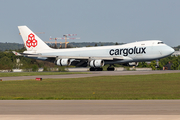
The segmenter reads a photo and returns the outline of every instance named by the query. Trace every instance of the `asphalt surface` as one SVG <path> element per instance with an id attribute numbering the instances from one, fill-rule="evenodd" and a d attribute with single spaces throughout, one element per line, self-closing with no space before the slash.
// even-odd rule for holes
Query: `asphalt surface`
<path id="1" fill-rule="evenodd" d="M 180 100 L 3 100 L 1 101 L 0 102 L 0 115 L 180 115 Z"/>
<path id="2" fill-rule="evenodd" d="M 48 78 L 52 79 L 57 78 L 80 78 L 87 77 L 102 76 L 110 76 L 125 75 L 140 75 L 155 74 L 173 73 L 180 73 L 180 70 L 169 70 L 165 71 L 159 70 L 157 71 L 104 71 L 88 72 L 91 74 L 76 74 L 60 75 L 43 75 L 31 76 L 27 76 L 11 77 L 0 77 L 1 80 L 2 78 L 2 81 L 15 80 L 25 80 L 39 78 L 47 79 Z"/>
<path id="3" fill-rule="evenodd" d="M 120 119 L 127 120 L 179 120 L 180 118 L 180 100 L 1 100 L 0 103 L 0 119 L 3 120 L 43 120 L 50 120 L 48 119 L 57 120 L 118 120 Z"/>

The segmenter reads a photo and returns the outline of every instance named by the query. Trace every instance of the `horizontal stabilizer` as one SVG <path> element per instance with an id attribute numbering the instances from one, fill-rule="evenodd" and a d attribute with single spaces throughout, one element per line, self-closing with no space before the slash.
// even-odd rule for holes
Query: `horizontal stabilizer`
<path id="1" fill-rule="evenodd" d="M 22 54 L 15 51 L 11 51 L 17 56 L 24 56 Z"/>

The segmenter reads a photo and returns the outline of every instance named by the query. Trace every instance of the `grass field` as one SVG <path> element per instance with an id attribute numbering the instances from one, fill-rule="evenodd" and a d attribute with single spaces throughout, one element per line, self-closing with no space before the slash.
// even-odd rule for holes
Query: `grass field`
<path id="1" fill-rule="evenodd" d="M 87 99 L 115 99 L 113 100 L 122 99 L 176 99 L 180 99 L 180 73 L 170 73 L 172 74 L 167 74 L 145 75 L 140 75 L 118 76 L 92 77 L 88 78 L 61 79 L 46 79 L 42 81 L 29 80 L 21 81 L 4 81 L 0 82 L 0 99 L 4 100 L 15 99 L 52 99 L 56 100 Z"/>
<path id="2" fill-rule="evenodd" d="M 28 76 L 43 75 L 57 75 L 72 74 L 91 74 L 87 72 L 9 72 L 1 73 L 0 71 L 0 77 L 6 77 L 21 76 Z"/>

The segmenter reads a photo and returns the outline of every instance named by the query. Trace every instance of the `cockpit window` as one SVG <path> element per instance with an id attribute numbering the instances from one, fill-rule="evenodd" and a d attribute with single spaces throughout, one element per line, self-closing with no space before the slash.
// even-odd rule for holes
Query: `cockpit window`
<path id="1" fill-rule="evenodd" d="M 162 42 L 158 42 L 158 44 L 165 44 Z"/>

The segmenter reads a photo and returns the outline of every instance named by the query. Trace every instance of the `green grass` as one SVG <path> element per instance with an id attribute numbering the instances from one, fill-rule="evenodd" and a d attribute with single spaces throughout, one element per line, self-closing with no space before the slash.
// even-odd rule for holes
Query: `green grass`
<path id="1" fill-rule="evenodd" d="M 0 77 L 6 77 L 21 76 L 28 76 L 43 75 L 57 75 L 72 74 L 91 74 L 87 72 L 13 72 L 1 73 L 0 71 Z"/>
<path id="2" fill-rule="evenodd" d="M 31 80 L 19 81 L 4 81 L 0 82 L 0 99 L 4 100 L 5 99 L 9 100 L 10 99 L 32 99 L 30 100 L 38 99 L 36 100 L 43 99 L 66 100 L 75 100 L 80 99 L 80 100 L 84 99 L 88 100 L 101 99 L 110 100 L 127 99 L 131 100 L 132 99 L 136 100 L 141 99 L 180 99 L 180 73 L 170 73 L 172 74 L 167 74 L 145 75 L 140 75 L 118 76 L 92 77 L 86 78 L 62 79 L 47 79 L 40 81 Z"/>

